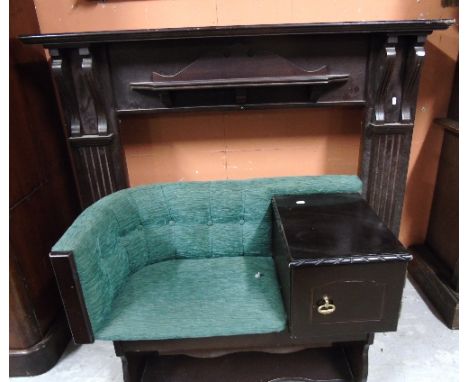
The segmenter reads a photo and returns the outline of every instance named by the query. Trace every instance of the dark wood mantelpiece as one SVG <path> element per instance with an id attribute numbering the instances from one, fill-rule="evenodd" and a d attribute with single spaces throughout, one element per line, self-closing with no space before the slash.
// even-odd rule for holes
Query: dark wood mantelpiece
<path id="1" fill-rule="evenodd" d="M 447 29 L 454 20 L 406 20 L 361 22 L 237 26 L 38 35 L 20 37 L 24 43 L 41 44 L 50 50 L 52 69 L 63 116 L 82 207 L 87 206 L 105 195 L 128 186 L 126 167 L 120 143 L 117 115 L 131 113 L 151 113 L 193 110 L 242 110 L 252 108 L 341 106 L 366 107 L 363 125 L 359 174 L 364 184 L 364 193 L 373 208 L 394 233 L 398 233 L 405 189 L 420 70 L 425 56 L 424 41 L 433 30 Z"/>
<path id="2" fill-rule="evenodd" d="M 223 26 L 178 28 L 110 31 L 67 33 L 55 33 L 39 35 L 21 36 L 22 42 L 30 44 L 41 44 L 48 48 L 52 46 L 75 46 L 85 44 L 156 40 L 196 38 L 230 37 L 289 35 L 300 35 L 354 33 L 394 33 L 403 34 L 430 33 L 435 30 L 445 29 L 454 24 L 455 20 L 447 19 L 437 19 L 433 20 L 408 20 L 384 21 L 304 23 L 296 24 L 274 24 Z"/>

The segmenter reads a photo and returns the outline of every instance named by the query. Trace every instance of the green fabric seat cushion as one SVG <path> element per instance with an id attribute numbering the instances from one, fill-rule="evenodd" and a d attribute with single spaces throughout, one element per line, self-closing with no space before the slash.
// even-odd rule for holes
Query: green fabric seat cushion
<path id="1" fill-rule="evenodd" d="M 169 260 L 149 265 L 130 276 L 125 286 L 115 298 L 109 318 L 96 335 L 96 339 L 111 340 L 135 340 L 168 339 L 222 336 L 278 332 L 285 329 L 286 319 L 273 259 L 269 257 L 238 256 L 203 259 L 183 259 Z"/>
<path id="2" fill-rule="evenodd" d="M 204 260 L 222 257 L 246 257 L 271 256 L 271 241 L 272 217 L 271 198 L 275 195 L 325 193 L 338 193 L 361 192 L 361 182 L 357 176 L 341 175 L 288 177 L 202 182 L 186 182 L 155 184 L 121 190 L 99 200 L 84 211 L 52 249 L 58 252 L 73 252 L 88 314 L 95 334 L 103 330 L 111 315 L 117 321 L 120 306 L 113 301 L 119 296 L 123 297 L 138 272 L 151 272 L 155 264 L 178 259 Z M 169 288 L 174 284 L 166 277 L 167 287 L 159 283 L 155 287 Z M 171 294 L 168 290 L 165 297 L 170 299 Z"/>

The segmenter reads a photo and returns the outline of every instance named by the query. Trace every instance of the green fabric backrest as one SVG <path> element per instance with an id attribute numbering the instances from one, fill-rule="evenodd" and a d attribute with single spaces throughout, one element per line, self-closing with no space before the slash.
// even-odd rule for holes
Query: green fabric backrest
<path id="1" fill-rule="evenodd" d="M 86 209 L 53 247 L 53 251 L 73 251 L 91 324 L 95 332 L 101 327 L 110 311 L 113 299 L 130 274 L 149 264 L 175 258 L 198 258 L 222 256 L 269 256 L 271 247 L 271 229 L 272 225 L 271 198 L 275 195 L 296 194 L 361 192 L 361 182 L 357 176 L 332 175 L 311 177 L 286 177 L 228 181 L 164 183 L 138 187 L 122 190 L 105 197 Z"/>

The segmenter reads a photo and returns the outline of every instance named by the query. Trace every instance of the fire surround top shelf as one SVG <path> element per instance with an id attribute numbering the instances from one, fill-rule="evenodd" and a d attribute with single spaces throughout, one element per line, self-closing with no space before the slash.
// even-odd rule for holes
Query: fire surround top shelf
<path id="1" fill-rule="evenodd" d="M 334 22 L 287 24 L 244 25 L 176 28 L 138 30 L 103 31 L 95 32 L 55 33 L 23 36 L 19 38 L 26 44 L 41 44 L 46 47 L 78 45 L 100 43 L 107 43 L 154 40 L 205 38 L 228 37 L 258 36 L 317 34 L 362 33 L 407 33 L 411 34 L 420 33 L 429 33 L 435 30 L 446 29 L 456 22 L 452 19 L 430 19 L 426 20 L 407 20 L 385 21 Z"/>

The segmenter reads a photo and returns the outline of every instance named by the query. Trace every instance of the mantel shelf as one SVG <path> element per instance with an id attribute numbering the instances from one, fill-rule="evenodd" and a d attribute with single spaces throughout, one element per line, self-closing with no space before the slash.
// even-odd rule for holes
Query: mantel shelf
<path id="1" fill-rule="evenodd" d="M 435 30 L 445 29 L 454 24 L 456 20 L 450 19 L 435 19 L 433 20 L 413 20 L 379 21 L 341 22 L 307 23 L 295 24 L 280 24 L 221 26 L 178 28 L 135 30 L 65 33 L 54 33 L 37 35 L 21 36 L 20 38 L 24 43 L 33 44 L 41 44 L 47 47 L 60 46 L 78 46 L 86 44 L 173 39 L 181 39 L 227 37 L 260 36 L 285 35 L 333 34 L 362 33 L 430 33 Z"/>
<path id="2" fill-rule="evenodd" d="M 304 85 L 327 85 L 333 83 L 344 82 L 348 79 L 349 75 L 345 74 L 336 74 L 338 75 L 302 76 L 298 76 L 278 77 L 274 76 L 270 77 L 244 78 L 219 79 L 201 80 L 174 81 L 160 82 L 139 82 L 131 83 L 130 87 L 135 90 L 150 90 L 157 91 L 178 90 L 201 89 L 228 88 L 246 87 L 267 86 L 281 86 Z"/>

